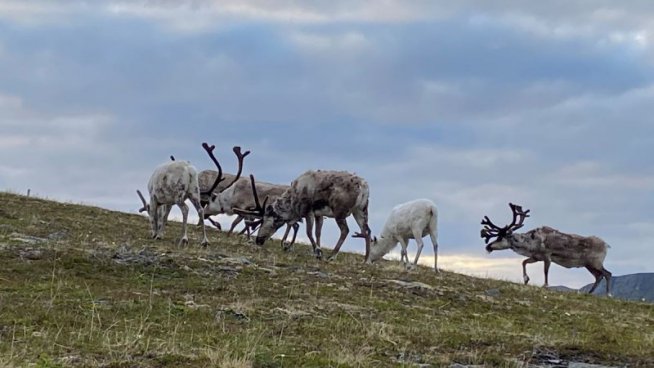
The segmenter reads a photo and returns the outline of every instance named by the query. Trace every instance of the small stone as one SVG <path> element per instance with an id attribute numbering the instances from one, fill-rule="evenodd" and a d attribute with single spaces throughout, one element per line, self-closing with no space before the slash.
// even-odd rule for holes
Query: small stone
<path id="1" fill-rule="evenodd" d="M 490 297 L 499 297 L 501 294 L 500 290 L 495 288 L 496 289 L 489 289 L 485 291 L 485 295 L 486 295 Z"/>
<path id="2" fill-rule="evenodd" d="M 43 258 L 43 253 L 41 250 L 35 249 L 28 249 L 19 251 L 20 258 L 31 260 L 39 260 Z"/>
<path id="3" fill-rule="evenodd" d="M 420 289 L 433 290 L 433 286 L 420 282 L 410 282 L 398 280 L 386 280 L 390 283 L 391 283 L 410 289 Z"/>

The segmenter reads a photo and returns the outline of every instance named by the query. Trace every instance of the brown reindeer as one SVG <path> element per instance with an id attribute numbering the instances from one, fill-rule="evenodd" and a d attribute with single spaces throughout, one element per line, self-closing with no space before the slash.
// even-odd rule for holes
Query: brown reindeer
<path id="1" fill-rule="evenodd" d="M 329 259 L 335 258 L 349 232 L 346 220 L 348 216 L 352 215 L 360 228 L 361 233 L 357 235 L 365 238 L 366 250 L 366 260 L 369 256 L 370 244 L 370 231 L 368 225 L 368 204 L 369 190 L 367 182 L 359 176 L 343 171 L 335 171 L 311 170 L 304 173 L 294 180 L 286 191 L 270 204 L 266 206 L 267 198 L 260 206 L 254 182 L 254 176 L 250 176 L 257 205 L 255 211 L 251 211 L 235 208 L 234 212 L 259 218 L 261 226 L 257 234 L 256 243 L 262 245 L 281 225 L 295 223 L 304 218 L 306 222 L 306 231 L 317 258 L 322 258 L 322 253 L 319 242 L 314 239 L 312 232 L 314 220 L 320 218 L 320 226 L 323 216 L 334 218 L 341 231 L 340 236 Z"/>
<path id="2" fill-rule="evenodd" d="M 544 287 L 548 287 L 548 275 L 550 264 L 553 262 L 567 268 L 585 267 L 595 278 L 595 282 L 589 292 L 593 293 L 603 277 L 606 281 L 606 293 L 610 296 L 610 283 L 612 274 L 604 268 L 603 263 L 609 247 L 602 239 L 594 236 L 587 237 L 574 234 L 567 234 L 546 226 L 531 230 L 525 233 L 514 233 L 523 226 L 523 222 L 529 215 L 530 210 L 524 211 L 521 206 L 510 203 L 509 205 L 513 213 L 513 219 L 511 224 L 501 227 L 494 225 L 486 215 L 481 223 L 484 227 L 481 231 L 481 237 L 485 239 L 487 251 L 510 249 L 519 254 L 528 257 L 523 262 L 523 278 L 526 285 L 529 281 L 526 271 L 526 265 L 532 263 L 543 261 L 545 281 Z M 489 243 L 492 238 L 496 239 Z"/>

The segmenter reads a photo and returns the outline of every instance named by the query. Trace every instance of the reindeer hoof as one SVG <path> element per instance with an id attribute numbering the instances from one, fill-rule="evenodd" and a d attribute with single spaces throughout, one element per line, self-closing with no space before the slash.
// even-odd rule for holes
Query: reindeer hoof
<path id="1" fill-rule="evenodd" d="M 184 238 L 180 239 L 180 240 L 178 244 L 180 247 L 187 246 L 188 244 L 188 240 L 187 238 Z"/>
<path id="2" fill-rule="evenodd" d="M 282 249 L 286 252 L 290 252 L 291 250 L 291 243 L 289 242 L 283 242 L 282 245 Z"/>
<path id="3" fill-rule="evenodd" d="M 527 285 L 530 280 L 530 278 L 529 277 L 525 275 L 523 279 L 524 280 L 524 284 Z"/>
<path id="4" fill-rule="evenodd" d="M 322 258 L 322 253 L 321 249 L 316 249 L 315 251 L 315 255 L 317 259 L 321 260 Z"/>

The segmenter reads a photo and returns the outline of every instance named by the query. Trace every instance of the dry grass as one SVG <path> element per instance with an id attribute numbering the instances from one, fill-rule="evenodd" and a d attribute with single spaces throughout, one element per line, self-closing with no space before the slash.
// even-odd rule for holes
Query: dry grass
<path id="1" fill-rule="evenodd" d="M 191 227 L 189 248 L 179 249 L 174 244 L 181 225 L 171 223 L 164 241 L 149 240 L 146 219 L 140 216 L 4 193 L 0 195 L 0 366 L 177 367 L 213 366 L 226 367 L 383 367 L 426 365 L 447 366 L 453 362 L 494 366 L 521 367 L 548 353 L 569 360 L 648 367 L 654 365 L 654 308 L 648 304 L 561 293 L 494 280 L 481 279 L 448 272 L 437 274 L 427 267 L 407 272 L 396 261 L 364 266 L 360 255 L 344 253 L 334 262 L 320 262 L 311 257 L 306 246 L 298 245 L 292 253 L 282 252 L 278 243 L 263 249 L 244 244 L 244 238 L 226 237 L 216 231 L 210 233 L 211 246 L 205 250 L 197 246 L 200 232 Z M 418 281 L 432 288 L 404 288 L 388 280 Z"/>

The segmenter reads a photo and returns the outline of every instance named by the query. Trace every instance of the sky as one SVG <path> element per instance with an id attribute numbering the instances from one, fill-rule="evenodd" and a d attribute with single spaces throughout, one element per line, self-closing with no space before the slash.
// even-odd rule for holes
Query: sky
<path id="1" fill-rule="evenodd" d="M 377 234 L 393 206 L 417 198 L 431 198 L 439 209 L 439 266 L 447 270 L 520 282 L 522 258 L 508 250 L 487 255 L 479 235 L 481 217 L 488 215 L 495 223 L 508 223 L 511 217 L 508 201 L 532 210 L 524 229 L 547 225 L 572 233 L 601 236 L 611 246 L 604 266 L 615 275 L 652 271 L 654 224 L 654 124 L 649 120 L 654 114 L 654 2 L 648 1 L 410 1 L 272 1 L 44 1 L 0 0 L 0 190 L 33 194 L 43 197 L 136 213 L 140 205 L 134 189 L 144 190 L 154 168 L 172 155 L 192 162 L 198 170 L 214 168 L 200 145 L 205 141 L 216 145 L 216 154 L 228 172 L 236 169 L 231 147 L 237 145 L 253 152 L 245 161 L 244 172 L 265 181 L 287 184 L 308 169 L 348 170 L 366 178 L 370 187 L 370 225 Z M 586 270 L 551 267 L 549 283 L 579 287 L 594 280 Z M 328 218 L 323 229 L 323 245 L 330 248 L 337 239 L 338 227 Z M 528 267 L 533 284 L 542 284 L 542 263 Z M 341 249 L 363 253 L 363 241 L 349 238 Z M 421 261 L 431 265 L 432 248 L 427 237 Z M 350 231 L 359 231 L 351 218 Z"/>

